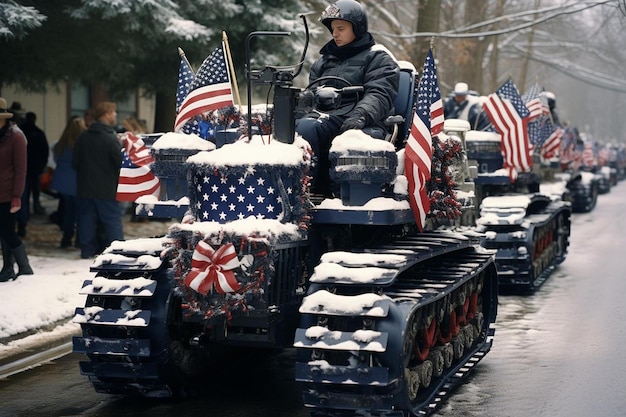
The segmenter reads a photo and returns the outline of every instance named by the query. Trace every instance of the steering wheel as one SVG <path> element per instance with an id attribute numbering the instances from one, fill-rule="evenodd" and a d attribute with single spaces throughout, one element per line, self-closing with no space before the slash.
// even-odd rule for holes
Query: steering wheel
<path id="1" fill-rule="evenodd" d="M 306 87 L 305 91 L 312 92 L 313 96 L 312 104 L 315 110 L 325 112 L 338 109 L 341 104 L 341 98 L 345 95 L 355 95 L 355 100 L 346 109 L 336 114 L 342 116 L 352 112 L 358 102 L 358 95 L 364 91 L 363 86 L 354 86 L 347 80 L 341 77 L 335 76 L 323 76 L 313 81 Z M 322 83 L 330 80 L 335 81 L 345 86 L 340 88 L 325 86 L 320 86 L 314 90 L 311 88 Z"/>

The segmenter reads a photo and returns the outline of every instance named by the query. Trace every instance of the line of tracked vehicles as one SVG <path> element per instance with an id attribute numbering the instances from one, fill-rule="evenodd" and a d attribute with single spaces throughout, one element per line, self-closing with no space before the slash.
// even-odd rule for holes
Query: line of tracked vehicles
<path id="1" fill-rule="evenodd" d="M 570 187 L 577 182 L 576 177 L 566 183 L 554 177 L 557 170 L 548 163 L 543 163 L 533 154 L 533 169 L 529 172 L 520 172 L 516 179 L 511 179 L 508 170 L 502 169 L 503 163 L 501 136 L 494 132 L 466 130 L 464 134 L 469 165 L 475 169 L 474 177 L 476 205 L 480 209 L 476 219 L 476 231 L 484 235 L 481 243 L 486 249 L 495 249 L 500 291 L 533 292 L 547 279 L 556 267 L 565 260 L 569 243 L 572 209 Z"/>
<path id="2" fill-rule="evenodd" d="M 180 223 L 172 224 L 166 236 L 113 243 L 90 267 L 95 276 L 85 281 L 81 292 L 86 295 L 85 306 L 76 309 L 75 321 L 81 323 L 82 335 L 73 339 L 74 351 L 87 355 L 79 366 L 98 392 L 149 397 L 179 396 L 201 381 L 209 385 L 213 367 L 225 367 L 225 359 L 239 348 L 265 350 L 295 348 L 295 379 L 301 386 L 304 405 L 316 416 L 415 416 L 432 414 L 465 378 L 492 347 L 497 306 L 498 284 L 493 252 L 480 247 L 475 235 L 426 228 L 422 233 L 416 227 L 406 191 L 402 192 L 397 144 L 406 140 L 414 111 L 416 71 L 409 63 L 401 72 L 401 92 L 395 102 L 400 114 L 388 120 L 398 139 L 336 137 L 331 150 L 332 175 L 340 187 L 340 198 L 326 198 L 312 205 L 308 187 L 308 144 L 294 134 L 294 107 L 318 96 L 339 98 L 343 94 L 358 94 L 359 88 L 330 79 L 305 97 L 292 83 L 301 66 L 251 70 L 248 58 L 248 85 L 265 85 L 274 88 L 272 137 L 254 136 L 189 156 L 179 148 L 166 152 L 157 139 L 154 167 L 165 186 L 186 179 L 186 195 L 164 192 L 158 201 L 138 199 L 139 211 L 159 218 L 159 213 L 186 212 Z M 261 36 L 288 36 L 283 32 L 252 32 L 245 43 L 248 57 L 251 39 Z M 255 130 L 248 117 L 248 133 Z M 254 113 L 248 100 L 248 115 Z"/>

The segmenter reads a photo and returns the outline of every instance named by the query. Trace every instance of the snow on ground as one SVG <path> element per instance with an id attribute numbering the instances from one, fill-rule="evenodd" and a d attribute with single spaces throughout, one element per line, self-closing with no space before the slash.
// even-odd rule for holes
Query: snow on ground
<path id="1" fill-rule="evenodd" d="M 31 256 L 30 262 L 35 274 L 30 276 L 24 275 L 13 281 L 0 283 L 0 292 L 2 301 L 0 305 L 0 351 L 7 345 L 1 341 L 22 333 L 35 331 L 40 328 L 51 327 L 55 325 L 60 321 L 72 317 L 76 307 L 84 305 L 85 296 L 79 294 L 83 281 L 93 276 L 89 269 L 93 259 L 74 259 Z"/>
<path id="2" fill-rule="evenodd" d="M 80 251 L 73 247 L 63 249 L 59 248 L 62 233 L 56 224 L 51 223 L 47 214 L 55 212 L 59 200 L 42 193 L 42 204 L 47 211 L 46 215 L 32 215 L 27 225 L 27 236 L 23 239 L 34 274 L 29 276 L 24 275 L 11 282 L 0 282 L 0 360 L 15 350 L 29 350 L 34 346 L 45 344 L 48 340 L 61 337 L 69 339 L 71 334 L 80 332 L 80 325 L 71 321 L 76 307 L 84 307 L 85 295 L 79 294 L 84 280 L 93 278 L 95 274 L 89 271 L 94 259 L 80 259 Z M 153 221 L 133 222 L 128 212 L 123 218 L 125 239 L 134 239 L 153 236 L 163 236 L 172 221 Z"/>

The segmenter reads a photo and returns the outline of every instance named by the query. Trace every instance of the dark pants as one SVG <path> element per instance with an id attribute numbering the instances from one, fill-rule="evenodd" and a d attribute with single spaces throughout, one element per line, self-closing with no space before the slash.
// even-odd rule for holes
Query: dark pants
<path id="1" fill-rule="evenodd" d="M 75 234 L 78 216 L 78 201 L 77 196 L 65 194 L 60 194 L 60 199 L 63 209 L 59 214 L 63 217 L 60 219 L 63 236 L 62 241 L 67 244 L 69 244 Z"/>
<path id="2" fill-rule="evenodd" d="M 329 172 L 330 168 L 329 159 L 329 150 L 333 138 L 339 134 L 340 128 L 345 118 L 332 116 L 321 118 L 316 118 L 306 117 L 296 120 L 296 132 L 302 136 L 310 145 L 313 152 L 311 168 L 312 183 L 311 188 L 311 192 L 328 195 L 331 189 Z"/>
<path id="3" fill-rule="evenodd" d="M 10 213 L 10 209 L 11 203 L 8 202 L 4 203 L 0 203 L 0 238 L 4 240 L 12 250 L 22 245 L 22 241 L 21 241 L 16 233 L 15 226 L 15 214 Z"/>
<path id="4" fill-rule="evenodd" d="M 329 195 L 332 188 L 330 177 L 330 172 L 329 151 L 332 141 L 340 132 L 341 126 L 346 117 L 341 117 L 330 115 L 318 118 L 306 116 L 296 120 L 296 132 L 302 136 L 311 146 L 313 153 L 311 168 L 311 174 L 312 178 L 311 191 L 314 193 Z M 375 138 L 381 139 L 385 137 L 385 130 L 377 126 L 369 126 L 362 130 L 365 133 Z"/>
<path id="5" fill-rule="evenodd" d="M 30 218 L 30 196 L 33 195 L 33 211 L 35 212 L 41 208 L 40 197 L 40 175 L 27 175 L 26 178 L 24 189 L 21 199 L 21 209 L 15 214 L 19 232 L 25 236 L 27 224 Z"/>
<path id="6" fill-rule="evenodd" d="M 88 258 L 92 257 L 101 252 L 103 248 L 109 246 L 114 240 L 124 240 L 122 218 L 120 207 L 117 201 L 111 200 L 84 198 L 78 198 L 78 219 L 79 241 L 81 252 L 81 257 Z M 104 241 L 100 245 L 98 230 L 99 224 L 101 224 L 104 232 Z"/>

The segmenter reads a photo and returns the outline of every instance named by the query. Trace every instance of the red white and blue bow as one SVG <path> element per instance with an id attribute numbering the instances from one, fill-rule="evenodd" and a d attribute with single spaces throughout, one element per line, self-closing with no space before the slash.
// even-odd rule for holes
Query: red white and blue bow
<path id="1" fill-rule="evenodd" d="M 237 281 L 233 269 L 237 268 L 240 264 L 234 247 L 232 243 L 226 244 L 215 250 L 209 244 L 204 241 L 200 241 L 197 245 L 194 251 L 191 264 L 192 269 L 188 274 L 184 281 L 185 285 L 204 295 L 213 290 L 213 286 L 217 292 L 221 294 L 236 292 L 241 286 Z"/>

